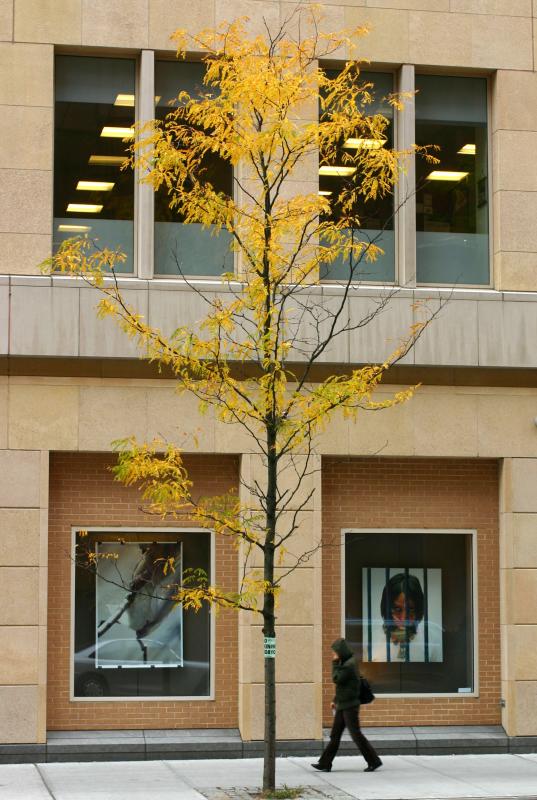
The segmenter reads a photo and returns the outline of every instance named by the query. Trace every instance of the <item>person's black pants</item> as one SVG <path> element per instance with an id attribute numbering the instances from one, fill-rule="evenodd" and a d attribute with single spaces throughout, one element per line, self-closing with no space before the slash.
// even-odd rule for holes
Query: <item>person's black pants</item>
<path id="1" fill-rule="evenodd" d="M 377 753 L 361 731 L 359 723 L 359 707 L 355 706 L 344 710 L 338 710 L 335 714 L 330 736 L 330 740 L 323 752 L 319 760 L 319 764 L 323 767 L 331 767 L 333 760 L 336 755 L 344 729 L 347 727 L 352 738 L 369 766 L 376 764 L 379 760 Z"/>

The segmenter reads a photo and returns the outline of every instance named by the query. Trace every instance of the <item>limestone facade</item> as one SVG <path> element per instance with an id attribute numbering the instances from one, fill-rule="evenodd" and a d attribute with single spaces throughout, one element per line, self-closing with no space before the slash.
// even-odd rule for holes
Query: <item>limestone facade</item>
<path id="1" fill-rule="evenodd" d="M 48 564 L 61 535 L 58 508 L 50 509 L 63 470 L 107 461 L 113 440 L 133 434 L 144 440 L 158 434 L 169 437 L 197 432 L 196 456 L 208 471 L 225 462 L 233 475 L 251 476 L 258 466 L 245 435 L 199 412 L 193 400 L 175 395 L 172 381 L 138 371 L 135 349 L 118 331 L 95 319 L 92 294 L 74 280 L 42 278 L 37 265 L 51 253 L 53 206 L 54 53 L 140 56 L 144 51 L 172 52 L 168 34 L 178 27 L 197 29 L 247 14 L 251 31 L 281 24 L 294 4 L 271 0 L 73 0 L 0 0 L 0 476 L 0 743 L 44 742 L 48 727 L 150 727 L 164 710 L 171 726 L 239 727 L 245 740 L 262 737 L 262 667 L 260 626 L 251 617 L 219 618 L 217 629 L 227 647 L 217 648 L 215 665 L 229 677 L 228 700 L 181 703 L 91 707 L 68 697 L 65 680 L 70 648 L 60 605 L 70 593 L 69 575 Z M 373 27 L 361 50 L 374 65 L 397 72 L 407 66 L 431 73 L 488 76 L 490 87 L 491 172 L 489 194 L 493 209 L 491 286 L 444 291 L 451 298 L 441 318 L 400 369 L 400 383 L 424 381 L 414 400 L 380 414 L 360 415 L 356 423 L 336 417 L 319 442 L 313 498 L 304 512 L 304 543 L 322 538 L 328 526 L 322 489 L 325 465 L 353 459 L 397 460 L 415 476 L 422 459 L 459 461 L 475 478 L 496 470 L 497 492 L 487 507 L 491 531 L 482 558 L 490 558 L 494 651 L 489 663 L 480 647 L 479 669 L 492 671 L 485 698 L 467 713 L 469 698 L 450 699 L 434 718 L 411 714 L 413 700 L 384 701 L 367 719 L 373 724 L 502 723 L 509 735 L 537 735 L 537 394 L 535 341 L 537 332 L 537 171 L 533 157 L 537 135 L 536 2 L 523 0 L 326 0 L 324 25 L 331 29 L 368 22 Z M 328 567 L 320 553 L 293 575 L 279 611 L 278 736 L 284 739 L 318 739 L 327 716 L 326 643 L 337 627 L 337 611 L 326 612 Z M 412 321 L 414 300 L 436 298 L 443 290 L 406 284 L 377 328 L 329 353 L 331 366 L 384 357 L 389 341 L 404 332 Z M 198 310 L 188 287 L 152 278 L 141 270 L 124 284 L 131 301 L 169 331 L 187 312 L 195 321 Z M 361 313 L 376 289 L 353 298 L 351 313 Z M 125 525 L 136 516 L 135 499 L 125 496 Z M 309 173 L 297 176 L 302 184 L 316 186 L 316 164 Z M 70 525 L 83 524 L 87 509 L 70 511 Z M 230 576 L 236 565 L 229 553 L 221 556 Z M 330 302 L 329 288 L 320 293 L 320 302 Z M 99 525 L 110 524 L 100 510 Z"/>

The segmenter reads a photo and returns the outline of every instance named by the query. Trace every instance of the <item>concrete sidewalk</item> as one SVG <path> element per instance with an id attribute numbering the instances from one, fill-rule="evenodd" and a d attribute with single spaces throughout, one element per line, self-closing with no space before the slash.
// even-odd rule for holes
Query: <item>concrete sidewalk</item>
<path id="1" fill-rule="evenodd" d="M 385 756 L 383 768 L 372 774 L 363 774 L 364 760 L 356 756 L 344 756 L 336 759 L 332 773 L 317 773 L 310 768 L 311 758 L 280 758 L 277 765 L 278 785 L 305 787 L 301 797 L 317 800 L 400 800 L 427 800 L 434 798 L 537 798 L 537 754 L 489 754 L 484 755 L 426 756 Z M 262 759 L 63 763 L 0 765 L 0 800 L 127 800 L 245 800 L 248 796 L 244 789 L 254 790 L 260 786 L 262 774 Z"/>

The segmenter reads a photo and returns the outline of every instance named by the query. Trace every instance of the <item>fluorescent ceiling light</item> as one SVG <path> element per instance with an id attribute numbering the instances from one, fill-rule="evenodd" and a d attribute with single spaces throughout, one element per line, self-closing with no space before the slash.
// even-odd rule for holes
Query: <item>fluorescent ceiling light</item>
<path id="1" fill-rule="evenodd" d="M 434 170 L 427 176 L 427 180 L 436 181 L 447 181 L 458 182 L 468 176 L 469 172 L 446 171 L 438 170 Z"/>
<path id="2" fill-rule="evenodd" d="M 463 146 L 458 152 L 458 154 L 471 155 L 476 155 L 476 145 L 474 144 L 468 143 Z"/>
<path id="3" fill-rule="evenodd" d="M 122 166 L 128 159 L 124 156 L 95 155 L 91 155 L 88 162 L 90 165 L 113 166 Z"/>
<path id="4" fill-rule="evenodd" d="M 134 94 L 127 94 L 119 93 L 116 97 L 114 104 L 115 106 L 128 107 L 134 107 L 135 103 L 135 98 Z M 155 96 L 155 102 L 158 103 L 162 96 Z"/>
<path id="5" fill-rule="evenodd" d="M 111 138 L 130 139 L 134 138 L 134 129 L 130 127 L 103 126 L 100 136 L 107 138 Z"/>
<path id="6" fill-rule="evenodd" d="M 387 140 L 385 139 L 357 138 L 351 138 L 345 139 L 344 148 L 349 149 L 356 149 L 375 150 L 383 147 Z"/>
<path id="7" fill-rule="evenodd" d="M 134 94 L 127 94 L 119 93 L 116 97 L 114 104 L 115 106 L 130 107 L 134 107 L 135 102 L 135 98 Z"/>
<path id="8" fill-rule="evenodd" d="M 336 165 L 330 166 L 326 165 L 319 168 L 319 174 L 325 176 L 330 176 L 345 177 L 354 175 L 356 171 L 356 167 L 346 166 L 340 166 Z"/>
<path id="9" fill-rule="evenodd" d="M 111 191 L 115 185 L 115 182 L 97 181 L 83 180 L 79 180 L 76 187 L 76 190 L 81 191 Z"/>
<path id="10" fill-rule="evenodd" d="M 103 208 L 103 204 L 95 204 L 73 203 L 69 203 L 66 210 L 67 212 L 78 213 L 100 213 Z"/>
<path id="11" fill-rule="evenodd" d="M 334 193 L 331 191 L 319 190 L 318 193 L 318 195 L 323 196 L 330 196 Z"/>
<path id="12" fill-rule="evenodd" d="M 80 233 L 87 232 L 91 230 L 91 226 L 84 225 L 68 224 L 61 224 L 57 227 L 59 232 L 75 232 Z"/>

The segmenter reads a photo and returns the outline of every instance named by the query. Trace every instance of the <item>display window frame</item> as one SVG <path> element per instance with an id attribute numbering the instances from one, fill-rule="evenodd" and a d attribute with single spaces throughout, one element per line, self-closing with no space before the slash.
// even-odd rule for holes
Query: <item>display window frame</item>
<path id="1" fill-rule="evenodd" d="M 138 526 L 90 526 L 79 525 L 71 527 L 70 618 L 69 665 L 69 703 L 106 703 L 153 702 L 157 703 L 170 702 L 209 702 L 215 700 L 216 627 L 215 613 L 212 607 L 208 608 L 210 641 L 209 646 L 209 695 L 158 695 L 83 697 L 75 694 L 75 655 L 76 585 L 76 536 L 82 531 L 100 534 L 143 534 L 153 536 L 157 534 L 196 534 L 200 533 L 209 534 L 209 551 L 210 563 L 209 580 L 212 585 L 215 581 L 215 533 L 212 529 L 190 527 Z"/>
<path id="2" fill-rule="evenodd" d="M 471 570 L 471 591 L 472 645 L 473 649 L 472 666 L 473 691 L 463 692 L 375 692 L 379 698 L 388 699 L 420 698 L 424 699 L 441 698 L 457 698 L 462 701 L 466 699 L 479 697 L 479 647 L 478 578 L 478 542 L 476 529 L 432 528 L 398 528 L 394 526 L 389 528 L 368 528 L 350 527 L 341 529 L 340 551 L 341 555 L 340 570 L 340 606 L 341 610 L 340 625 L 340 635 L 345 638 L 346 630 L 346 587 L 345 583 L 346 569 L 346 534 L 413 534 L 426 535 L 445 534 L 457 536 L 462 535 L 470 537 L 471 547 L 471 554 L 469 566 Z"/>

